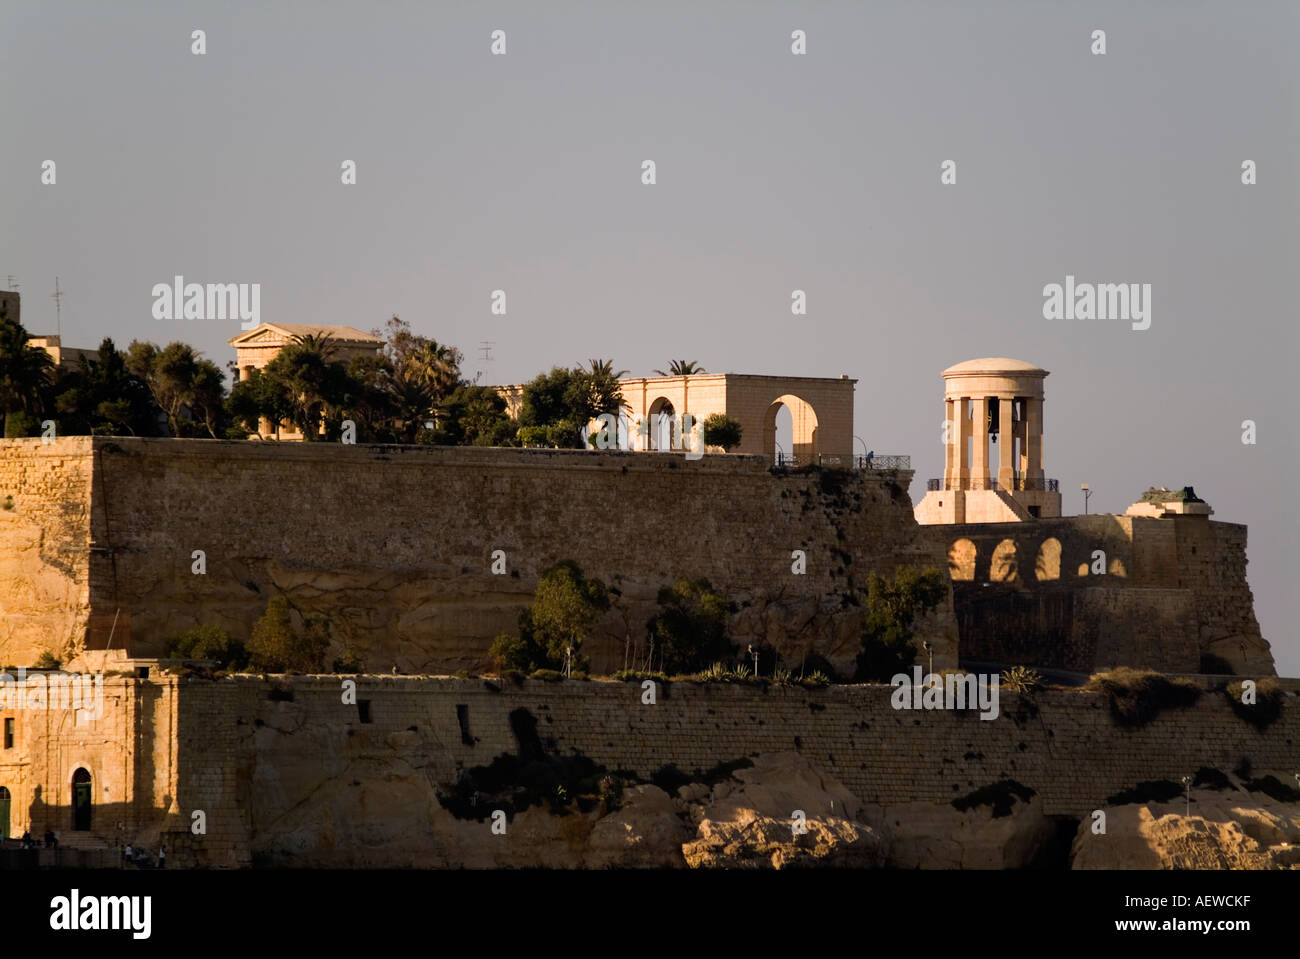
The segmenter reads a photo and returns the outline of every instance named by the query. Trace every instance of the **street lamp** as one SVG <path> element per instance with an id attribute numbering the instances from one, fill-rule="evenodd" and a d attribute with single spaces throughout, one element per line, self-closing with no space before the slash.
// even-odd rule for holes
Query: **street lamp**
<path id="1" fill-rule="evenodd" d="M 1082 483 L 1080 488 L 1084 495 L 1085 501 L 1085 515 L 1088 515 L 1088 501 L 1092 493 L 1088 484 L 1086 483 Z"/>

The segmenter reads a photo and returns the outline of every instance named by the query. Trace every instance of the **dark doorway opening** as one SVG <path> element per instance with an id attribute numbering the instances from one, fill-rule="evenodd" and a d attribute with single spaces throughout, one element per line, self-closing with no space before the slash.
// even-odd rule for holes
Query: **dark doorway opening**
<path id="1" fill-rule="evenodd" d="M 91 830 L 92 810 L 92 785 L 90 772 L 83 768 L 79 768 L 74 773 L 72 780 L 73 802 L 73 827 L 75 831 L 87 831 Z"/>

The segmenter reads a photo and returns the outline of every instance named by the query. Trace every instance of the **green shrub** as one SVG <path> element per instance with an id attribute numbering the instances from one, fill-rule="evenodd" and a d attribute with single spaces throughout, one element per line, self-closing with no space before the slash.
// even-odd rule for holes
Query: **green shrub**
<path id="1" fill-rule="evenodd" d="M 723 413 L 714 413 L 707 417 L 702 424 L 704 443 L 708 446 L 718 446 L 727 451 L 740 445 L 743 431 L 741 423 Z"/>
<path id="2" fill-rule="evenodd" d="M 630 682 L 643 681 L 647 679 L 659 682 L 668 682 L 669 678 L 664 672 L 655 672 L 633 669 L 625 669 L 617 671 L 613 674 L 613 678 L 619 681 Z"/>
<path id="3" fill-rule="evenodd" d="M 646 622 L 647 632 L 658 654 L 660 667 L 668 673 L 693 673 L 705 668 L 709 662 L 732 655 L 734 647 L 726 635 L 726 624 L 732 606 L 715 591 L 708 580 L 680 578 L 670 586 L 663 586 L 657 593 L 658 612 Z"/>
<path id="4" fill-rule="evenodd" d="M 339 674 L 360 674 L 364 672 L 364 662 L 354 648 L 349 645 L 344 648 L 343 657 L 333 660 L 332 672 Z"/>
<path id="5" fill-rule="evenodd" d="M 34 668 L 39 669 L 57 670 L 61 668 L 61 661 L 52 654 L 51 650 L 46 650 L 41 653 L 36 662 Z"/>
<path id="6" fill-rule="evenodd" d="M 818 687 L 830 685 L 832 681 L 826 674 L 820 671 L 815 671 L 804 676 L 799 682 L 802 685 L 812 687 Z"/>
<path id="7" fill-rule="evenodd" d="M 564 677 L 563 673 L 559 671 L 551 669 L 544 668 L 535 670 L 529 675 L 529 678 L 550 682 L 555 682 L 562 681 Z"/>
<path id="8" fill-rule="evenodd" d="M 1198 686 L 1188 680 L 1171 680 L 1157 672 L 1124 667 L 1093 675 L 1085 688 L 1102 691 L 1108 696 L 1112 716 L 1119 725 L 1132 728 L 1141 727 L 1154 720 L 1164 709 L 1190 707 L 1198 701 L 1202 691 Z"/>
<path id="9" fill-rule="evenodd" d="M 169 658 L 213 661 L 215 669 L 239 671 L 248 665 L 248 653 L 243 643 L 231 637 L 228 632 L 215 626 L 208 625 L 174 632 L 164 642 L 164 657 Z"/>
<path id="10" fill-rule="evenodd" d="M 296 629 L 292 623 L 288 601 L 283 595 L 276 595 L 268 601 L 266 613 L 255 625 L 247 649 L 251 666 L 256 670 L 274 673 L 291 671 L 309 673 L 324 672 L 324 658 L 329 645 L 328 627 L 322 620 L 307 619 L 302 630 Z"/>
<path id="11" fill-rule="evenodd" d="M 1281 715 L 1285 700 L 1285 694 L 1276 681 L 1270 678 L 1265 678 L 1256 683 L 1254 704 L 1248 704 L 1242 701 L 1243 685 L 1241 681 L 1230 683 L 1224 688 L 1224 692 L 1235 715 L 1262 731 L 1275 722 Z"/>
<path id="12" fill-rule="evenodd" d="M 948 577 L 936 569 L 906 566 L 896 569 L 893 580 L 888 580 L 874 572 L 869 575 L 868 594 L 861 643 L 862 648 L 857 658 L 856 678 L 861 681 L 888 682 L 895 674 L 908 672 L 915 662 L 917 651 L 913 641 L 912 626 L 917 616 L 933 611 L 946 596 L 949 586 Z"/>

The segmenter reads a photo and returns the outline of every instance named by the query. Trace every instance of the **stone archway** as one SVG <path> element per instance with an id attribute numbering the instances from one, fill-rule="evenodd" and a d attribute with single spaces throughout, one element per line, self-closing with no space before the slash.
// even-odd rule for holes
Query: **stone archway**
<path id="1" fill-rule="evenodd" d="M 92 787 L 92 778 L 90 773 L 85 767 L 79 767 L 74 772 L 72 778 L 72 796 L 73 830 L 78 831 L 87 831 L 91 830 L 93 804 Z"/>
<path id="2" fill-rule="evenodd" d="M 769 406 L 764 416 L 763 435 L 763 451 L 768 456 L 774 458 L 776 454 L 776 425 L 777 415 L 783 406 L 790 412 L 792 423 L 792 449 L 781 451 L 783 457 L 796 465 L 803 465 L 815 462 L 820 451 L 818 441 L 818 421 L 816 413 L 812 405 L 799 396 L 787 393 L 775 399 Z"/>
<path id="3" fill-rule="evenodd" d="M 649 405 L 646 426 L 647 432 L 645 448 L 649 450 L 660 450 L 665 451 L 680 448 L 680 427 L 676 420 L 676 410 L 671 400 L 663 396 L 659 396 Z"/>

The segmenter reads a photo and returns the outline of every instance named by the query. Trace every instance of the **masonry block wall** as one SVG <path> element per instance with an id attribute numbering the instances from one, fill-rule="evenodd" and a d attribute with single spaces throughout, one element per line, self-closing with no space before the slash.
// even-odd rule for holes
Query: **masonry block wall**
<path id="1" fill-rule="evenodd" d="M 46 445 L 35 439 L 0 439 L 0 665 L 32 665 L 43 650 L 60 651 L 85 635 L 89 612 L 90 515 L 93 454 L 91 437 L 74 437 Z"/>
<path id="2" fill-rule="evenodd" d="M 684 684 L 660 685 L 655 705 L 643 705 L 640 683 L 529 682 L 495 688 L 482 680 L 359 677 L 356 706 L 343 703 L 340 679 L 186 681 L 181 689 L 182 808 L 204 808 L 215 828 L 194 844 L 196 861 L 221 867 L 261 861 L 290 864 L 297 855 L 318 864 L 392 864 L 422 853 L 437 858 L 455 824 L 439 802 L 465 768 L 488 765 L 498 755 L 518 752 L 509 715 L 521 708 L 536 718 L 543 747 L 559 754 L 581 753 L 601 766 L 647 779 L 670 765 L 690 775 L 742 757 L 794 750 L 818 764 L 868 804 L 945 803 L 1004 778 L 1036 790 L 1048 815 L 1083 818 L 1117 792 L 1147 780 L 1177 780 L 1204 767 L 1288 774 L 1300 752 L 1300 702 L 1294 681 L 1280 720 L 1261 732 L 1235 715 L 1221 693 L 1206 691 L 1194 707 L 1167 711 L 1142 729 L 1118 727 L 1102 693 L 1041 690 L 1030 705 L 1004 690 L 997 719 L 981 720 L 976 713 L 894 710 L 887 686 L 831 687 L 819 690 Z M 473 824 L 487 842 L 497 841 L 483 824 Z M 791 810 L 759 810 L 784 818 Z"/>
<path id="3" fill-rule="evenodd" d="M 439 671 L 483 667 L 493 636 L 513 631 L 541 570 L 569 558 L 622 595 L 584 650 L 598 672 L 622 668 L 626 643 L 641 641 L 659 588 L 682 576 L 705 577 L 738 606 L 731 633 L 741 644 L 771 642 L 795 665 L 809 649 L 848 667 L 857 651 L 861 610 L 852 600 L 872 570 L 890 573 L 900 564 L 943 567 L 943 547 L 923 538 L 912 516 L 907 471 L 771 472 L 759 457 L 712 455 L 693 462 L 679 454 L 366 446 L 76 437 L 41 446 L 39 440 L 8 440 L 2 450 L 6 479 L 19 494 L 9 525 L 32 540 L 24 558 L 0 553 L 0 603 L 27 609 L 31 625 L 15 648 L 19 663 L 81 622 L 88 649 L 127 648 L 134 655 L 158 654 L 170 632 L 210 624 L 247 638 L 271 596 L 286 595 L 298 615 L 326 617 L 333 633 L 332 658 L 352 646 L 374 671 Z M 947 602 L 921 626 L 941 665 L 955 664 L 956 628 Z M 65 586 L 47 601 L 25 598 L 42 576 Z M 806 575 L 792 573 L 792 551 L 806 552 Z M 507 574 L 492 575 L 493 551 L 504 551 Z M 195 574 L 195 551 L 202 551 L 206 572 Z"/>
<path id="4" fill-rule="evenodd" d="M 925 526 L 925 533 L 947 548 L 963 656 L 969 659 L 1042 666 L 1086 672 L 1117 666 L 1147 667 L 1170 672 L 1197 673 L 1203 654 L 1216 654 L 1240 673 L 1276 673 L 1268 642 L 1261 635 L 1246 574 L 1246 527 L 1194 517 L 1150 518 L 1105 514 L 1023 522 Z"/>
<path id="5" fill-rule="evenodd" d="M 101 676 L 102 707 L 97 714 L 78 714 L 72 695 L 49 694 L 51 673 L 27 675 L 25 682 L 9 686 L 0 715 L 13 721 L 14 745 L 0 752 L 0 784 L 11 792 L 10 835 L 19 835 L 28 830 L 39 840 L 47 830 L 56 833 L 62 846 L 76 848 L 120 847 L 124 842 L 148 842 L 155 849 L 163 832 L 176 829 L 174 802 L 176 794 L 176 680 L 144 681 L 128 676 Z M 73 777 L 80 769 L 88 774 L 92 807 L 87 829 L 79 829 L 74 812 Z"/>

